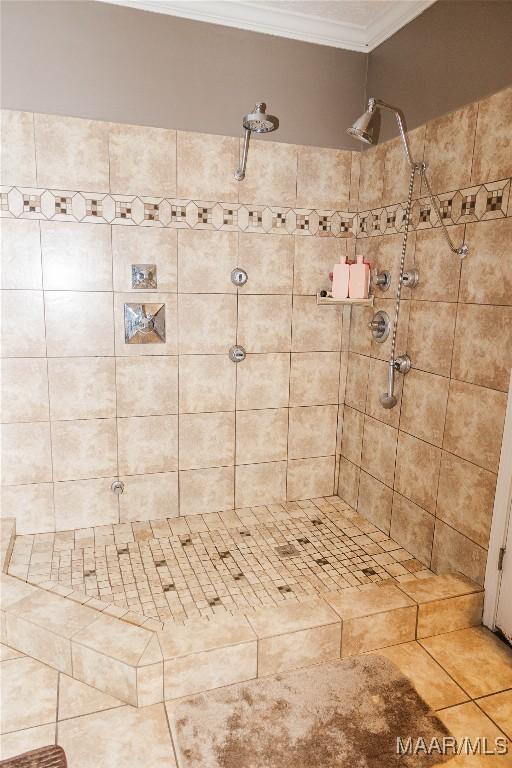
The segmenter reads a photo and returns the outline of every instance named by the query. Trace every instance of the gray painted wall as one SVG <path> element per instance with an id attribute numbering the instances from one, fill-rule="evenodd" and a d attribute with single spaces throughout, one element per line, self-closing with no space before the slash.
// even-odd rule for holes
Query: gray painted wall
<path id="1" fill-rule="evenodd" d="M 413 128 L 441 115 L 496 92 L 512 83 L 512 2 L 508 0 L 440 0 L 369 54 L 367 95 L 378 97 L 402 108 L 406 116 L 408 128 Z M 390 114 L 382 118 L 380 140 L 397 135 L 396 123 Z"/>
<path id="2" fill-rule="evenodd" d="M 363 107 L 366 72 L 366 54 L 348 51 L 107 4 L 79 0 L 7 1 L 2 2 L 2 107 L 229 135 L 241 135 L 241 118 L 259 99 L 267 102 L 270 111 L 280 117 L 280 130 L 271 137 L 278 141 L 353 149 L 353 144 L 343 129 Z"/>
<path id="3" fill-rule="evenodd" d="M 240 117 L 258 100 L 265 100 L 281 121 L 280 130 L 270 138 L 285 142 L 352 149 L 361 147 L 345 134 L 345 129 L 363 109 L 365 94 L 378 96 L 403 108 L 410 128 L 503 88 L 512 82 L 512 2 L 508 0 L 440 0 L 368 55 L 86 0 L 2 0 L 2 52 L 1 81 L 2 107 L 230 135 L 241 135 Z M 397 134 L 391 115 L 384 116 L 380 135 L 383 140 Z"/>

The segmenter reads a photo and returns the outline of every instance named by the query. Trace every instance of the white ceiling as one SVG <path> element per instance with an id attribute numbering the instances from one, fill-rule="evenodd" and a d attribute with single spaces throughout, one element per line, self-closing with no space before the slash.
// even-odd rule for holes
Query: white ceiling
<path id="1" fill-rule="evenodd" d="M 351 50 L 369 52 L 429 7 L 436 0 L 100 0 L 106 2 L 187 18 Z"/>

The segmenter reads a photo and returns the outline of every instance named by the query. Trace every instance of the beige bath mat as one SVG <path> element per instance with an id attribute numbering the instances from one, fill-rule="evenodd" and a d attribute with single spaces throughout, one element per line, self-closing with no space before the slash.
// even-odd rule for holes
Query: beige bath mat
<path id="1" fill-rule="evenodd" d="M 428 745 L 448 735 L 447 730 L 395 665 L 383 657 L 368 655 L 237 685 L 189 698 L 176 706 L 171 722 L 180 768 L 397 768 L 401 766 L 424 768 L 444 762 L 438 754 L 397 754 L 397 736 L 405 746 L 410 736 L 415 746 L 420 738 Z"/>

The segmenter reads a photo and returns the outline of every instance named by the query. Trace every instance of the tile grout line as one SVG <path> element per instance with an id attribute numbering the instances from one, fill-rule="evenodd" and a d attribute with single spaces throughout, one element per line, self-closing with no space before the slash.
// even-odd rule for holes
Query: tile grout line
<path id="1" fill-rule="evenodd" d="M 114 336 L 113 341 L 114 353 L 113 357 L 114 379 L 114 392 L 115 402 L 114 406 L 116 437 L 116 470 L 117 480 L 120 481 L 119 450 L 119 425 L 118 402 L 118 395 L 117 358 L 118 356 L 116 346 L 115 329 L 116 325 L 115 306 L 115 299 L 114 286 L 115 284 L 112 227 L 109 225 L 109 239 L 111 266 L 112 294 L 112 317 Z M 116 494 L 117 518 L 119 524 L 121 521 L 121 505 L 120 494 Z M 110 150 L 109 152 L 109 189 L 110 187 Z"/>
<path id="2" fill-rule="evenodd" d="M 296 240 L 294 240 L 293 245 L 292 276 L 291 310 L 290 319 L 290 348 L 289 353 L 288 384 L 287 413 L 287 431 L 286 454 L 285 483 L 285 498 L 287 503 L 289 496 L 289 474 L 290 458 L 289 454 L 290 450 L 290 429 L 291 407 L 292 368 L 293 332 L 294 299 L 295 273 L 296 251 Z M 297 164 L 298 162 L 298 154 L 297 156 Z"/>
<path id="3" fill-rule="evenodd" d="M 180 346 L 180 306 L 179 279 L 181 250 L 180 241 L 180 234 L 178 229 L 176 237 L 176 324 L 177 340 L 176 349 L 177 353 L 176 357 L 177 367 L 177 416 L 176 421 L 177 435 L 176 439 L 177 443 L 176 452 L 177 450 L 177 497 L 178 517 L 181 517 L 182 501 L 182 489 L 181 476 L 180 453 L 180 441 L 181 410 L 180 405 L 181 401 L 180 394 L 181 383 Z M 176 186 L 177 184 L 177 175 L 178 171 L 176 161 Z"/>
<path id="4" fill-rule="evenodd" d="M 55 733 L 55 744 L 58 744 L 59 719 L 60 694 L 61 674 L 60 670 L 57 674 L 57 689 L 56 694 L 57 692 L 56 703 L 56 712 Z"/>

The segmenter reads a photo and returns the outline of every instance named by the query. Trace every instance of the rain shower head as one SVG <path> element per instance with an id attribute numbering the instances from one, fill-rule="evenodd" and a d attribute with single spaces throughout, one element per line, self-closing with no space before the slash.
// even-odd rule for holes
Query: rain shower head
<path id="1" fill-rule="evenodd" d="M 257 133 L 268 133 L 278 128 L 279 124 L 279 120 L 275 116 L 266 114 L 266 104 L 262 102 L 256 104 L 252 113 L 245 115 L 242 122 L 245 129 Z"/>
<path id="2" fill-rule="evenodd" d="M 255 104 L 253 112 L 243 116 L 242 123 L 245 130 L 243 153 L 241 162 L 234 174 L 234 178 L 239 181 L 244 179 L 245 175 L 249 142 L 251 133 L 268 133 L 276 130 L 279 126 L 279 121 L 277 117 L 266 114 L 266 103 L 260 102 Z"/>

